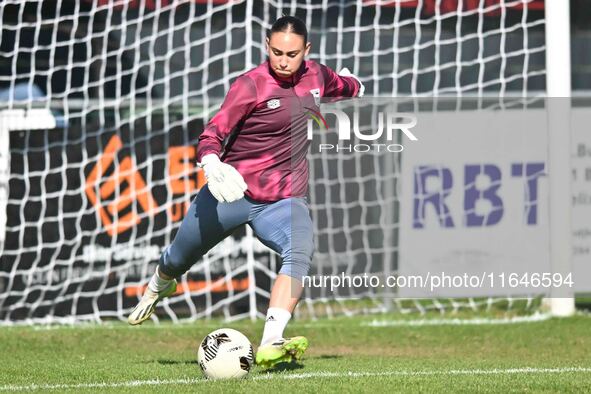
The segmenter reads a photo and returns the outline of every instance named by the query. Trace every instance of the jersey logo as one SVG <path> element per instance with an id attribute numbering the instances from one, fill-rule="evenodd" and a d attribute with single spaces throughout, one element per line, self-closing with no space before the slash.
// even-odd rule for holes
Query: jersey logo
<path id="1" fill-rule="evenodd" d="M 270 109 L 275 109 L 280 107 L 280 100 L 278 99 L 272 99 L 268 101 L 267 102 L 267 107 Z"/>
<path id="2" fill-rule="evenodd" d="M 318 105 L 320 104 L 320 89 L 318 88 L 314 88 L 316 89 L 311 89 L 310 92 L 314 98 L 315 104 Z"/>

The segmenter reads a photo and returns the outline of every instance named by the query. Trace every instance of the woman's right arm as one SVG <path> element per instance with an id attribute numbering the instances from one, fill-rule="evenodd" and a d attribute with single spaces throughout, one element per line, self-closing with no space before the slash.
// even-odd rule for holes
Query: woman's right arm
<path id="1" fill-rule="evenodd" d="M 199 138 L 197 157 L 199 163 L 205 155 L 211 154 L 215 154 L 219 156 L 222 149 L 222 144 L 236 126 L 250 113 L 257 103 L 256 87 L 251 78 L 246 76 L 241 76 L 233 82 L 218 113 L 209 121 Z"/>

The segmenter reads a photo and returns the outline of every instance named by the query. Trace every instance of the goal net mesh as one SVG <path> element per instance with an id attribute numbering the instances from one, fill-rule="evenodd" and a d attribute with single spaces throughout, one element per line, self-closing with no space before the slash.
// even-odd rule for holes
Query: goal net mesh
<path id="1" fill-rule="evenodd" d="M 172 241 L 190 201 L 205 180 L 195 164 L 197 138 L 205 123 L 215 113 L 234 78 L 266 60 L 265 37 L 271 22 L 284 14 L 296 15 L 307 23 L 312 49 L 309 57 L 336 70 L 347 67 L 364 82 L 367 94 L 375 96 L 452 96 L 496 97 L 537 95 L 545 89 L 543 1 L 525 0 L 262 1 L 96 0 L 0 1 L 0 152 L 0 324 L 124 320 L 143 292 L 164 247 Z M 362 163 L 349 163 L 353 177 L 329 171 L 331 158 L 311 154 L 311 209 L 318 246 L 311 273 L 379 273 L 396 273 L 398 213 L 383 210 L 398 198 L 395 189 L 388 195 L 376 191 L 376 179 L 399 179 L 399 160 L 386 173 L 378 167 L 373 178 L 355 171 Z M 233 319 L 262 316 L 267 306 L 271 284 L 282 261 L 258 241 L 246 226 L 215 247 L 182 278 L 177 294 L 162 302 L 153 318 L 190 319 L 217 316 Z M 308 317 L 390 310 L 453 310 L 515 304 L 512 299 L 402 300 L 368 289 L 336 293 L 307 290 L 296 313 Z M 361 190 L 353 201 L 337 188 L 340 183 Z M 378 227 L 392 232 L 391 238 L 375 238 Z M 534 303 L 527 298 L 526 309 Z"/>

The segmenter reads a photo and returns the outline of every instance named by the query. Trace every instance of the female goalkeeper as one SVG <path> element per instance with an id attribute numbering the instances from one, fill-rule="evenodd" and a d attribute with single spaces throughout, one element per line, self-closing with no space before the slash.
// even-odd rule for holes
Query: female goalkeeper
<path id="1" fill-rule="evenodd" d="M 128 318 L 130 324 L 137 325 L 149 318 L 160 300 L 174 293 L 176 289 L 176 278 L 182 275 L 209 250 L 243 224 L 248 223 L 260 241 L 281 255 L 282 265 L 272 289 L 262 340 L 256 356 L 256 363 L 268 368 L 280 362 L 300 358 L 309 343 L 305 337 L 283 338 L 283 332 L 302 293 L 302 277 L 308 273 L 313 253 L 313 228 L 306 199 L 308 179 L 307 147 L 307 121 L 311 110 L 318 110 L 315 97 L 353 97 L 362 95 L 364 88 L 360 81 L 346 70 L 338 75 L 326 66 L 304 59 L 310 50 L 305 23 L 297 18 L 285 15 L 276 21 L 269 32 L 266 41 L 268 60 L 237 78 L 231 86 L 219 112 L 212 118 L 199 138 L 198 159 L 205 172 L 207 183 L 193 201 L 172 244 L 163 252 L 159 265 L 151 280 L 143 297 Z"/>

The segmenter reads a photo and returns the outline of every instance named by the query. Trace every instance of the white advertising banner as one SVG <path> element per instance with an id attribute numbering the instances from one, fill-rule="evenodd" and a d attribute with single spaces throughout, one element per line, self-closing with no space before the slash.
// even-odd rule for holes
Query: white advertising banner
<path id="1" fill-rule="evenodd" d="M 426 113 L 417 112 L 417 125 L 412 129 L 419 141 L 405 144 L 402 161 L 401 209 L 399 275 L 406 278 L 406 287 L 400 286 L 399 293 L 402 297 L 453 297 L 500 296 L 548 293 L 547 287 L 527 284 L 536 275 L 541 280 L 544 274 L 550 275 L 548 216 L 548 137 L 545 111 L 541 109 L 527 110 L 493 110 Z M 416 276 L 423 278 L 419 282 L 407 280 Z"/>
<path id="2" fill-rule="evenodd" d="M 574 150 L 572 161 L 573 171 L 573 273 L 576 292 L 591 292 L 591 125 L 591 108 L 573 108 L 572 113 L 572 139 Z"/>

